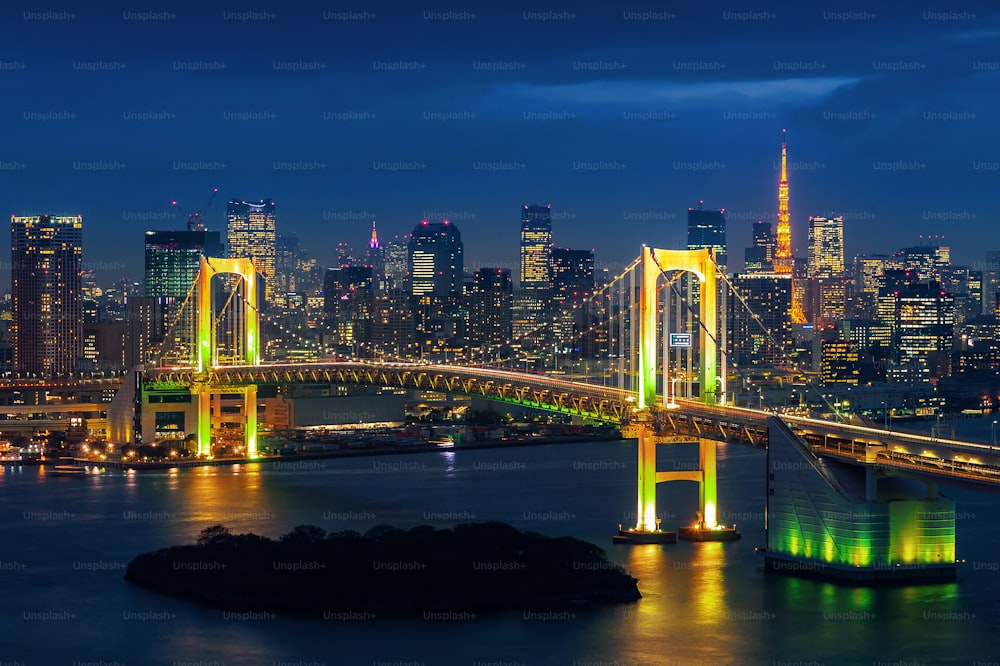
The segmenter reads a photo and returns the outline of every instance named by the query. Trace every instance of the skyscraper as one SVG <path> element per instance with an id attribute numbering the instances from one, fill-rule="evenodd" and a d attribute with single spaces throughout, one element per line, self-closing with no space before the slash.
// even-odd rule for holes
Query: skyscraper
<path id="1" fill-rule="evenodd" d="M 460 232 L 455 225 L 446 220 L 440 223 L 431 223 L 424 219 L 412 232 L 409 244 L 409 258 L 412 295 L 417 296 L 431 294 L 442 298 L 451 295 L 461 295 L 463 288 L 463 245 Z"/>
<path id="2" fill-rule="evenodd" d="M 464 269 L 462 240 L 458 229 L 447 220 L 440 223 L 431 223 L 424 219 L 412 232 L 409 244 L 409 258 L 413 304 L 415 340 L 420 349 L 428 350 L 446 340 L 454 340 L 464 335 L 464 322 L 467 314 L 462 310 Z"/>
<path id="3" fill-rule="evenodd" d="M 234 199 L 229 201 L 227 208 L 228 230 L 227 237 L 229 258 L 248 258 L 253 261 L 259 274 L 263 276 L 265 284 L 265 300 L 271 304 L 274 298 L 276 241 L 275 228 L 275 204 L 273 200 L 265 199 L 253 203 Z"/>
<path id="4" fill-rule="evenodd" d="M 509 269 L 495 268 L 484 268 L 474 272 L 471 292 L 469 296 L 469 306 L 470 322 L 467 336 L 470 343 L 479 346 L 497 348 L 509 344 L 512 334 L 512 307 L 513 291 Z"/>
<path id="5" fill-rule="evenodd" d="M 893 365 L 890 369 L 889 378 L 896 383 L 918 383 L 930 381 L 932 377 L 940 376 L 938 368 L 947 368 L 954 335 L 954 296 L 942 289 L 940 283 L 932 280 L 910 282 L 892 291 L 885 290 L 893 309 Z"/>
<path id="6" fill-rule="evenodd" d="M 727 264 L 725 209 L 713 210 L 702 210 L 699 203 L 699 209 L 688 208 L 688 216 L 687 249 L 712 249 L 717 266 L 725 273 Z"/>
<path id="7" fill-rule="evenodd" d="M 807 278 L 826 278 L 841 277 L 844 272 L 844 251 L 843 216 L 828 218 L 821 216 L 810 216 L 808 232 L 808 259 Z"/>
<path id="8" fill-rule="evenodd" d="M 554 248 L 551 253 L 552 287 L 552 294 L 553 300 L 571 303 L 579 303 L 589 299 L 593 295 L 595 282 L 594 273 L 594 252 L 590 250 L 574 250 L 566 248 Z"/>
<path id="9" fill-rule="evenodd" d="M 145 277 L 144 296 L 149 297 L 173 297 L 183 299 L 191 288 L 199 271 L 201 257 L 224 257 L 219 231 L 196 230 L 184 231 L 145 231 Z"/>
<path id="10" fill-rule="evenodd" d="M 773 271 L 773 261 L 775 249 L 775 239 L 769 222 L 758 221 L 753 224 L 752 234 L 753 246 L 745 249 L 745 265 L 747 273 L 768 272 Z"/>
<path id="11" fill-rule="evenodd" d="M 523 205 L 520 238 L 520 288 L 530 291 L 546 291 L 550 288 L 551 278 L 550 256 L 552 248 L 551 205 Z"/>
<path id="12" fill-rule="evenodd" d="M 787 362 L 784 352 L 791 340 L 790 306 L 792 298 L 791 275 L 775 273 L 758 273 L 743 275 L 734 275 L 731 281 L 733 288 L 742 298 L 738 298 L 730 293 L 727 297 L 727 318 L 729 354 L 731 359 L 741 367 L 753 365 L 773 365 Z"/>
<path id="13" fill-rule="evenodd" d="M 73 374 L 81 351 L 81 326 L 82 216 L 40 216 L 11 217 L 12 291 L 14 372 L 17 376 L 62 377 Z"/>

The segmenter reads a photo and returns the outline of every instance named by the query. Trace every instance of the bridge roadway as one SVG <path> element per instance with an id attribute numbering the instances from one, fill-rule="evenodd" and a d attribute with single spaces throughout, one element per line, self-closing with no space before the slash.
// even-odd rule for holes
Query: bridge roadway
<path id="1" fill-rule="evenodd" d="M 437 364 L 382 362 L 341 361 L 337 362 L 219 366 L 199 375 L 191 367 L 155 368 L 144 371 L 143 383 L 148 390 L 182 389 L 201 382 L 213 390 L 250 384 L 333 383 L 390 386 L 430 391 L 455 392 L 567 414 L 627 427 L 635 411 L 635 394 L 627 390 L 553 376 L 493 368 Z M 922 478 L 1000 488 L 1000 448 L 830 421 L 783 414 L 779 417 L 820 456 Z M 763 448 L 767 445 L 767 418 L 777 415 L 767 410 L 707 404 L 681 398 L 671 409 L 661 405 L 650 412 L 657 436 L 685 435 Z"/>

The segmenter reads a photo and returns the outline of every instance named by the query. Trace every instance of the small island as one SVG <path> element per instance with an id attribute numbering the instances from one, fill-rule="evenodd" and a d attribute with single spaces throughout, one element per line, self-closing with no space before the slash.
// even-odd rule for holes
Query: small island
<path id="1" fill-rule="evenodd" d="M 570 604 L 631 602 L 641 598 L 636 582 L 620 565 L 608 561 L 603 550 L 593 544 L 570 537 L 553 538 L 520 530 L 501 522 L 484 522 L 440 530 L 427 525 L 405 530 L 385 525 L 374 527 L 364 534 L 355 531 L 327 532 L 316 526 L 302 525 L 275 540 L 255 534 L 233 534 L 221 524 L 203 530 L 194 545 L 175 546 L 140 555 L 128 564 L 125 580 L 154 590 L 218 606 L 297 614 L 355 611 L 414 613 L 433 611 L 477 611 L 565 606 Z"/>

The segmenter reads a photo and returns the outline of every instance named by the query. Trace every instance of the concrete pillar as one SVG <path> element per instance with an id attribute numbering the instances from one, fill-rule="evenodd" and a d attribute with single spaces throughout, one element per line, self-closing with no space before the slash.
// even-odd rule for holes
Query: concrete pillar
<path id="1" fill-rule="evenodd" d="M 198 456 L 212 456 L 211 429 L 211 393 L 206 387 L 200 386 L 191 390 L 196 391 L 197 409 L 197 414 Z"/>
<path id="2" fill-rule="evenodd" d="M 656 531 L 656 440 L 647 427 L 638 437 L 638 483 L 637 520 L 636 529 L 644 531 Z"/>
<path id="3" fill-rule="evenodd" d="M 699 441 L 699 462 L 703 480 L 699 484 L 700 495 L 699 500 L 701 516 L 704 526 L 710 528 L 718 525 L 716 457 L 716 441 L 702 438 Z"/>
<path id="4" fill-rule="evenodd" d="M 872 464 L 865 467 L 865 495 L 866 501 L 872 502 L 877 500 L 877 489 L 878 473 Z"/>
<path id="5" fill-rule="evenodd" d="M 250 385 L 245 387 L 244 394 L 245 432 L 245 446 L 248 458 L 257 458 L 257 385 Z"/>

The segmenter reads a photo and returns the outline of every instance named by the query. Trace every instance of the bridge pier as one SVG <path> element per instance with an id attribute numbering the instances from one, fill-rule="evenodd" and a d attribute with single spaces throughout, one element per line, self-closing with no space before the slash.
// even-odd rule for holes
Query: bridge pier
<path id="1" fill-rule="evenodd" d="M 686 436 L 657 436 L 648 418 L 648 412 L 644 411 L 637 414 L 637 419 L 623 430 L 623 437 L 636 437 L 638 441 L 637 506 L 637 522 L 635 528 L 621 529 L 613 539 L 613 543 L 632 544 L 655 543 L 674 543 L 677 537 L 700 541 L 734 540 L 740 537 L 740 533 L 733 527 L 729 528 L 718 525 L 716 454 L 716 441 Z M 671 481 L 693 481 L 699 483 L 699 510 L 696 522 L 690 526 L 683 526 L 676 532 L 662 530 L 656 514 L 656 485 Z M 657 444 L 697 443 L 699 447 L 699 470 L 657 471 Z"/>
<path id="2" fill-rule="evenodd" d="M 871 583 L 920 580 L 929 581 L 953 580 L 956 573 L 955 546 L 955 506 L 952 500 L 938 496 L 932 483 L 925 492 L 908 479 L 882 476 L 873 463 L 866 464 L 863 470 L 819 457 L 776 416 L 768 418 L 768 494 L 766 498 L 766 540 L 765 567 L 773 571 L 829 579 Z"/>
<path id="3" fill-rule="evenodd" d="M 648 409 L 635 414 L 634 422 L 622 429 L 622 437 L 627 438 L 637 437 L 638 460 L 637 485 L 637 522 L 634 528 L 622 529 L 619 524 L 619 531 L 613 538 L 614 543 L 627 544 L 674 543 L 677 537 L 676 532 L 660 530 L 660 521 L 656 514 L 656 486 L 658 479 L 656 456 L 657 438 L 649 420 Z"/>

